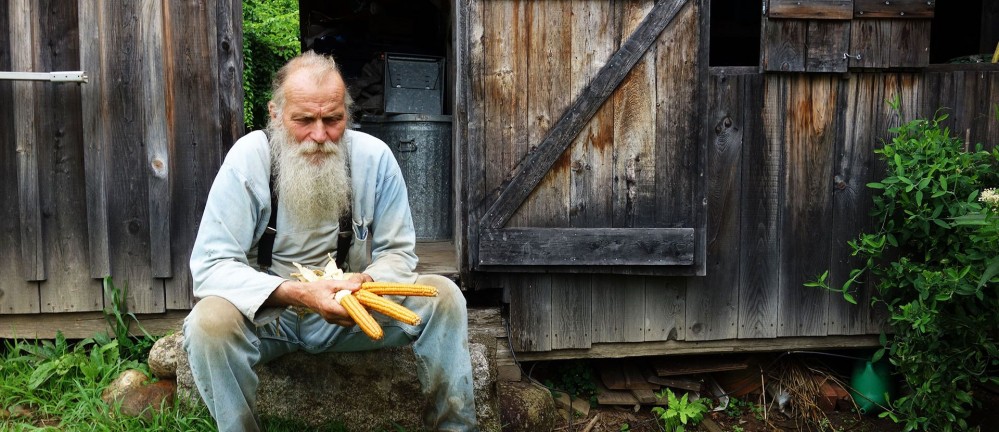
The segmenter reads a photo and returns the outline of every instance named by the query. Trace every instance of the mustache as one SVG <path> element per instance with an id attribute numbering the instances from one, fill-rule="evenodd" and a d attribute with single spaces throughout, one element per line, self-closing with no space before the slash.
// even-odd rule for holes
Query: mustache
<path id="1" fill-rule="evenodd" d="M 322 153 L 329 154 L 338 152 L 339 148 L 339 143 L 330 140 L 320 143 L 309 138 L 298 143 L 296 147 L 297 153 L 304 155 L 309 155 L 317 153 Z"/>

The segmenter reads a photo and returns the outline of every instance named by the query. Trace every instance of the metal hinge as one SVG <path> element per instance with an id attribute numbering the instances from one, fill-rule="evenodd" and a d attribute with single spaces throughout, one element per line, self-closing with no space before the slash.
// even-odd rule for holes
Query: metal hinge
<path id="1" fill-rule="evenodd" d="M 38 81 L 61 82 L 67 82 L 88 83 L 88 77 L 84 71 L 60 71 L 56 72 L 0 72 L 0 80 L 19 80 Z"/>

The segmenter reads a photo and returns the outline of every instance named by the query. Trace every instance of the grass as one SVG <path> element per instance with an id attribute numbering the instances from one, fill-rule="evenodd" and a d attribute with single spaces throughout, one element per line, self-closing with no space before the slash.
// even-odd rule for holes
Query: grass
<path id="1" fill-rule="evenodd" d="M 105 403 L 101 397 L 103 390 L 124 371 L 135 368 L 150 376 L 146 359 L 155 339 L 143 330 L 134 316 L 124 308 L 125 291 L 115 286 L 109 277 L 104 279 L 104 291 L 111 305 L 104 313 L 109 326 L 117 336 L 101 333 L 85 340 L 69 341 L 59 332 L 55 340 L 7 340 L 0 344 L 0 431 L 160 431 L 165 430 L 188 431 L 216 431 L 215 423 L 204 404 L 193 405 L 176 398 L 174 404 L 154 411 L 149 418 L 133 417 L 122 414 L 116 405 Z M 298 432 L 305 430 L 328 432 L 348 432 L 347 427 L 337 423 L 314 427 L 297 420 L 263 417 L 262 421 L 267 431 Z M 126 336 L 133 322 L 144 336 L 134 337 Z"/>

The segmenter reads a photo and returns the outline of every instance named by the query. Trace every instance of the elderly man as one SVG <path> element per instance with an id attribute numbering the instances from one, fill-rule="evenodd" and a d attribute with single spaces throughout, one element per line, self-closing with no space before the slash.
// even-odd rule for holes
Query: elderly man
<path id="1" fill-rule="evenodd" d="M 405 186 L 399 167 L 385 143 L 362 132 L 347 130 L 351 101 L 334 60 L 308 51 L 292 60 L 276 74 L 267 132 L 255 131 L 237 141 L 223 163 L 211 189 L 190 261 L 195 294 L 200 300 L 184 322 L 185 343 L 196 384 L 220 430 L 260 430 L 255 408 L 258 379 L 252 367 L 294 351 L 321 352 L 366 350 L 411 343 L 418 359 L 420 383 L 433 402 L 423 418 L 428 430 L 466 431 L 476 429 L 464 297 L 452 281 L 439 276 L 415 274 L 415 235 Z M 405 297 L 402 304 L 420 315 L 422 324 L 413 326 L 375 315 L 384 329 L 384 338 L 375 342 L 363 334 L 333 296 L 340 290 L 357 290 L 362 281 L 408 282 L 436 286 L 438 297 Z M 353 276 L 343 281 L 298 282 L 291 277 L 294 262 L 313 268 L 323 267 L 336 250 L 342 215 L 353 235 L 344 266 Z M 276 206 L 276 230 L 269 255 L 263 238 Z M 307 308 L 315 313 L 299 314 L 288 306 Z M 262 265 L 261 254 L 272 258 L 270 265 Z"/>

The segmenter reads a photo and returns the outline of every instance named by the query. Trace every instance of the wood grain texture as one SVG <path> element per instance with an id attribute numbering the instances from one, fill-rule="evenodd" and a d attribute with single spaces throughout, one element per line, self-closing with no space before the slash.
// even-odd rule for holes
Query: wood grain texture
<path id="1" fill-rule="evenodd" d="M 763 25 L 763 34 L 761 44 L 762 48 L 761 71 L 801 72 L 805 71 L 807 27 L 807 21 L 801 20 L 781 20 L 764 18 Z"/>
<path id="2" fill-rule="evenodd" d="M 39 153 L 39 175 L 47 269 L 46 280 L 39 284 L 40 312 L 53 313 L 102 310 L 103 306 L 101 282 L 91 278 L 87 258 L 88 254 L 87 219 L 80 216 L 86 213 L 86 195 L 83 156 L 84 148 L 82 127 L 81 96 L 82 87 L 90 84 L 66 84 L 44 83 L 38 95 L 37 135 L 42 146 Z M 79 45 L 78 14 L 76 2 L 67 3 L 56 0 L 38 2 L 39 38 L 41 45 L 50 49 L 36 50 L 37 69 L 47 71 L 81 71 Z"/>
<path id="3" fill-rule="evenodd" d="M 890 18 L 913 19 L 924 19 L 934 17 L 936 0 L 893 0 L 889 1 L 881 0 L 854 0 L 854 18 Z"/>
<path id="4" fill-rule="evenodd" d="M 778 315 L 780 319 L 777 336 L 810 336 L 825 335 L 827 331 L 827 307 L 829 294 L 824 290 L 802 286 L 805 282 L 812 280 L 828 268 L 830 256 L 832 162 L 835 144 L 842 130 L 837 127 L 837 107 L 840 95 L 840 78 L 816 75 L 788 76 L 784 82 L 774 84 L 789 86 L 786 123 L 770 126 L 786 128 L 785 144 L 786 164 L 784 175 L 785 189 L 782 199 L 781 270 Z"/>
<path id="5" fill-rule="evenodd" d="M 547 351 L 551 349 L 552 343 L 551 337 L 552 327 L 552 275 L 509 275 L 504 277 L 509 291 L 511 340 L 516 351 Z"/>
<path id="6" fill-rule="evenodd" d="M 656 202 L 655 114 L 656 66 L 656 45 L 651 43 L 650 51 L 644 53 L 620 83 L 612 96 L 614 108 L 614 158 L 612 227 L 655 227 L 656 207 L 661 204 Z M 618 14 L 621 18 L 620 37 L 622 41 L 636 30 L 653 8 L 654 1 L 637 1 L 620 3 Z M 657 40 L 661 32 L 650 35 Z"/>
<path id="7" fill-rule="evenodd" d="M 639 27 L 617 52 L 553 127 L 542 143 L 519 164 L 509 184 L 501 191 L 499 196 L 486 212 L 482 225 L 494 228 L 502 227 L 527 196 L 537 185 L 577 134 L 582 126 L 586 124 L 602 103 L 618 85 L 625 75 L 641 57 L 661 31 L 672 19 L 686 0 L 668 0 L 657 4 Z"/>
<path id="8" fill-rule="evenodd" d="M 245 133 L 245 129 L 243 113 L 244 93 L 242 88 L 244 63 L 242 48 L 243 44 L 242 7 L 242 0 L 220 0 L 216 2 L 217 66 L 219 93 L 219 111 L 221 128 L 220 135 L 220 143 L 232 143 Z"/>
<path id="9" fill-rule="evenodd" d="M 876 20 L 854 20 L 851 24 L 849 55 L 850 54 L 849 66 L 853 68 L 881 68 L 886 67 L 890 64 L 891 58 L 890 42 L 891 38 L 891 21 L 880 19 Z"/>
<path id="10" fill-rule="evenodd" d="M 588 227 L 611 226 L 613 168 L 614 118 L 614 104 L 605 103 L 597 111 L 570 146 L 569 227 Z M 618 21 L 614 19 L 613 3 L 587 0 L 573 0 L 572 7 L 571 75 L 571 98 L 577 97 L 596 74 L 607 62 L 617 47 Z"/>
<path id="11" fill-rule="evenodd" d="M 466 156 L 462 163 L 467 174 L 463 180 L 466 186 L 467 208 L 467 223 L 464 227 L 466 238 L 467 260 L 461 268 L 463 279 L 472 283 L 478 279 L 471 276 L 470 271 L 478 268 L 479 236 L 479 227 L 485 201 L 487 183 L 486 177 L 485 105 L 488 100 L 485 91 L 484 63 L 485 59 L 484 44 L 484 1 L 470 1 L 467 8 L 466 43 L 459 43 L 459 47 L 468 52 L 459 58 L 458 69 L 465 72 L 467 79 L 467 87 L 462 91 L 462 79 L 458 81 L 458 97 L 463 100 L 467 111 L 467 120 L 462 124 L 456 124 L 456 128 L 466 128 L 466 141 L 463 150 Z M 459 104 L 459 117 L 461 112 Z"/>
<path id="12" fill-rule="evenodd" d="M 480 262 L 484 265 L 635 265 L 659 266 L 666 265 L 689 265 L 693 263 L 694 228 L 507 228 L 483 230 L 481 240 Z"/>
<path id="13" fill-rule="evenodd" d="M 704 124 L 706 136 L 709 140 L 707 159 L 708 170 L 705 175 L 711 180 L 708 185 L 707 242 L 707 265 L 705 277 L 688 282 L 686 297 L 687 340 L 709 340 L 737 337 L 738 306 L 739 252 L 741 199 L 740 190 L 745 123 L 740 108 L 740 90 L 735 78 L 723 77 L 711 77 L 708 86 L 708 119 Z"/>
<path id="14" fill-rule="evenodd" d="M 527 52 L 528 94 L 527 116 L 528 120 L 527 139 L 531 146 L 527 152 L 534 152 L 536 143 L 540 143 L 549 132 L 571 101 L 571 45 L 571 2 L 567 0 L 550 0 L 542 2 L 530 2 L 528 8 L 529 43 Z M 556 227 L 567 226 L 569 218 L 569 172 L 570 156 L 564 149 L 568 146 L 563 146 L 563 151 L 556 159 L 554 164 L 537 185 L 521 207 L 521 212 L 530 226 Z"/>
<path id="15" fill-rule="evenodd" d="M 165 57 L 164 64 L 170 89 L 168 106 L 169 134 L 172 138 L 173 174 L 173 208 L 171 212 L 172 227 L 185 227 L 171 242 L 172 254 L 176 258 L 172 264 L 173 278 L 163 279 L 166 307 L 172 309 L 188 309 L 193 303 L 191 281 L 188 262 L 209 189 L 226 153 L 233 143 L 222 141 L 223 131 L 230 131 L 234 126 L 221 124 L 220 95 L 218 52 L 219 37 L 216 30 L 219 9 L 200 4 L 185 2 L 164 2 Z M 234 118 L 235 114 L 227 113 L 226 118 Z"/>
<path id="16" fill-rule="evenodd" d="M 849 59 L 844 57 L 844 53 L 848 53 L 851 33 L 851 21 L 844 21 L 813 20 L 808 22 L 806 49 L 806 72 L 846 72 Z"/>
<path id="17" fill-rule="evenodd" d="M 140 2 L 106 2 L 106 19 L 102 42 L 107 67 L 103 70 L 107 85 L 104 95 L 106 109 L 101 110 L 107 128 L 108 156 L 106 168 L 108 221 L 111 256 L 111 273 L 117 286 L 127 288 L 126 293 L 129 310 L 135 313 L 159 313 L 165 310 L 162 282 L 153 280 L 150 265 L 150 231 L 149 201 L 145 151 L 134 144 L 142 141 L 144 135 L 142 89 L 142 63 L 145 52 L 139 48 L 141 44 Z M 105 304 L 110 304 L 111 299 L 105 296 Z"/>
<path id="18" fill-rule="evenodd" d="M 45 83 L 30 81 L 15 81 L 12 85 L 17 108 L 14 112 L 14 128 L 16 148 L 19 217 L 20 221 L 20 249 L 21 277 L 28 281 L 41 281 L 46 279 L 46 269 L 39 184 L 39 153 L 41 149 L 36 132 L 39 125 L 37 99 Z M 16 71 L 33 72 L 49 72 L 36 69 L 35 47 L 40 47 L 37 3 L 29 0 L 12 0 L 8 16 L 11 35 L 11 68 Z"/>
<path id="19" fill-rule="evenodd" d="M 645 302 L 645 341 L 684 340 L 686 335 L 685 326 L 686 317 L 685 302 L 685 296 L 687 285 L 687 278 L 673 277 L 646 277 Z"/>
<path id="20" fill-rule="evenodd" d="M 149 245 L 150 267 L 154 278 L 167 278 L 172 276 L 171 255 L 171 171 L 172 155 L 168 131 L 167 104 L 164 62 L 164 28 L 163 3 L 155 1 L 147 1 L 140 4 L 139 14 L 140 30 L 139 39 L 142 50 L 148 54 L 141 63 L 141 77 L 140 85 L 144 131 L 142 139 L 145 146 L 146 156 L 145 170 L 149 197 Z"/>
<path id="21" fill-rule="evenodd" d="M 511 180 L 513 171 L 521 157 L 528 152 L 527 88 L 528 84 L 527 57 L 529 32 L 527 26 L 527 2 L 495 1 L 484 1 L 483 5 L 484 11 L 483 57 L 484 113 L 484 134 L 482 144 L 485 148 L 485 187 L 488 192 L 483 203 L 494 202 L 502 185 Z M 524 216 L 517 216 L 511 220 L 511 226 L 523 225 Z M 485 207 L 481 215 L 485 217 Z"/>
<path id="22" fill-rule="evenodd" d="M 450 45 L 453 58 L 448 62 L 449 78 L 453 83 L 453 90 L 450 94 L 450 101 L 453 105 L 452 130 L 452 162 L 451 162 L 454 204 L 453 237 L 457 268 L 465 279 L 470 279 L 467 242 L 470 210 L 467 180 L 469 178 L 468 167 L 469 142 L 468 138 L 469 106 L 466 95 L 470 93 L 470 79 L 467 73 L 469 64 L 468 60 L 470 39 L 469 28 L 469 9 L 472 2 L 452 0 L 450 4 L 452 12 L 453 40 Z"/>
<path id="23" fill-rule="evenodd" d="M 38 311 L 38 283 L 26 281 L 23 276 L 21 258 L 21 239 L 19 199 L 18 171 L 17 167 L 18 161 L 16 157 L 0 157 L 0 196 L 7 197 L 12 201 L 7 205 L 0 207 L 0 314 L 31 313 Z M 0 2 L 0 70 L 11 70 L 11 38 L 13 34 L 10 29 L 11 2 Z M 0 153 L 7 155 L 15 155 L 17 147 L 15 128 L 15 114 L 13 109 L 2 109 L 0 113 Z M 13 81 L 0 80 L 0 107 L 20 107 L 16 102 Z"/>
<path id="24" fill-rule="evenodd" d="M 929 64 L 929 54 L 931 27 L 931 21 L 926 19 L 920 20 L 891 19 L 891 33 L 889 38 L 890 60 L 888 66 L 905 68 L 924 67 Z"/>
<path id="25" fill-rule="evenodd" d="M 695 204 L 701 201 L 700 197 L 695 195 L 696 182 L 700 175 L 698 161 L 704 153 L 699 136 L 699 100 L 702 86 L 698 84 L 701 63 L 698 57 L 700 49 L 699 6 L 691 1 L 678 15 L 673 24 L 660 35 L 656 45 L 655 132 L 654 164 L 655 168 L 655 227 L 699 227 L 701 223 L 695 210 Z"/>
<path id="26" fill-rule="evenodd" d="M 594 277 L 590 275 L 584 275 L 560 273 L 552 275 L 551 297 L 552 301 L 552 324 L 551 349 L 589 348 L 591 344 L 591 316 L 592 300 L 591 295 Z"/>
<path id="27" fill-rule="evenodd" d="M 109 145 L 107 126 L 107 88 L 112 84 L 103 77 L 108 66 L 103 43 L 107 21 L 106 4 L 104 0 L 79 0 L 78 5 L 78 22 L 87 24 L 79 26 L 80 40 L 80 67 L 88 73 L 88 84 L 81 86 L 81 114 L 83 119 L 84 171 L 84 181 L 86 192 L 86 212 L 88 243 L 89 273 L 92 278 L 101 278 L 110 275 L 110 238 L 109 231 L 107 185 Z"/>
<path id="28" fill-rule="evenodd" d="M 780 254 L 779 247 L 779 215 L 782 190 L 781 172 L 784 154 L 782 150 L 783 130 L 770 130 L 764 125 L 780 123 L 784 112 L 782 103 L 786 100 L 786 94 L 779 91 L 764 93 L 764 89 L 778 91 L 780 87 L 765 86 L 766 81 L 775 78 L 756 75 L 741 75 L 732 77 L 740 91 L 740 119 L 744 129 L 743 163 L 741 187 L 742 209 L 740 220 L 741 231 L 739 253 L 740 270 L 739 283 L 739 338 L 776 338 Z M 760 105 L 765 108 L 761 111 L 757 109 Z"/>
<path id="29" fill-rule="evenodd" d="M 829 20 L 849 20 L 853 18 L 854 4 L 854 0 L 810 0 L 806 1 L 796 0 L 768 0 L 769 4 L 769 8 L 766 15 L 771 18 L 787 18 L 806 19 Z"/>
<path id="30" fill-rule="evenodd" d="M 645 276 L 629 276 L 601 275 L 594 277 L 591 312 L 591 339 L 593 343 L 614 342 L 639 342 L 644 340 L 645 318 Z"/>

